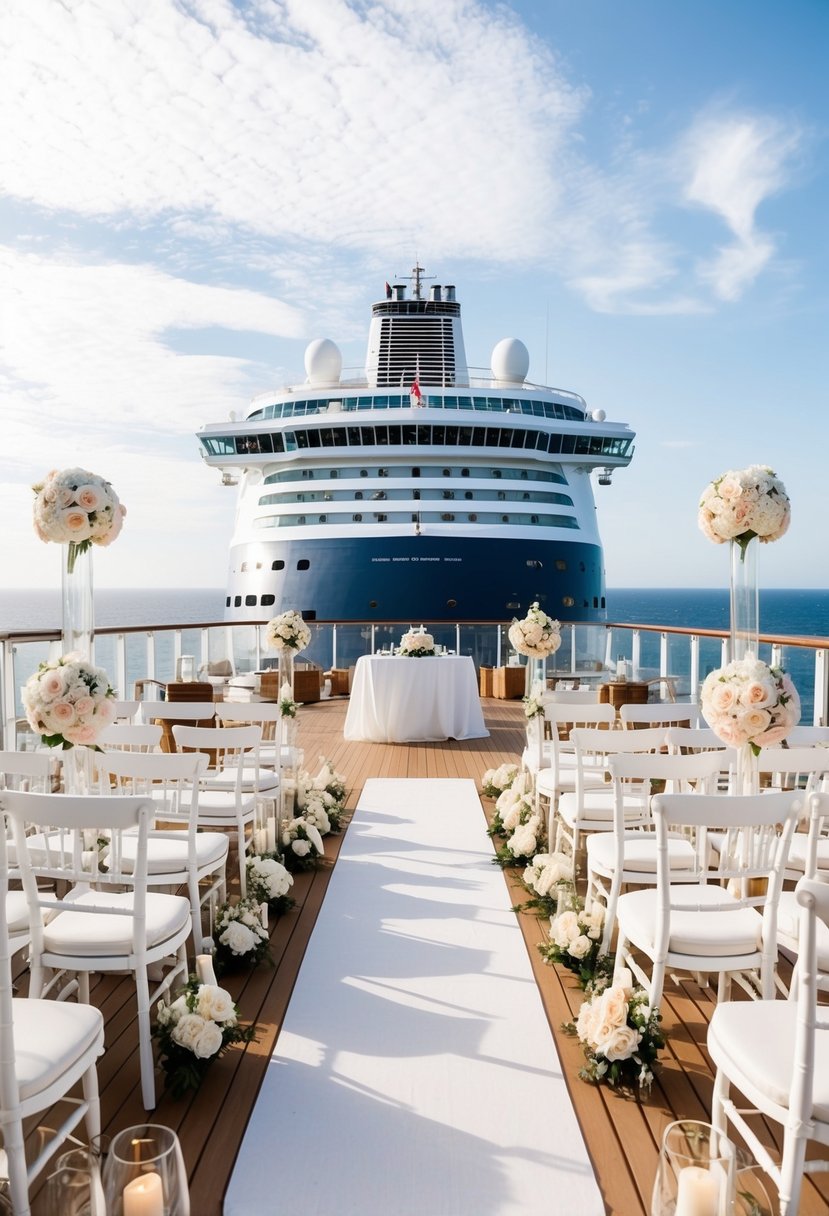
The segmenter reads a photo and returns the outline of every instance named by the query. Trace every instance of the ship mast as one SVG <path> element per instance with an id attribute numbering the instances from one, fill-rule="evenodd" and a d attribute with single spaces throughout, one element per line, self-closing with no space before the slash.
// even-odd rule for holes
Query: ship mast
<path id="1" fill-rule="evenodd" d="M 406 280 L 412 283 L 412 298 L 416 300 L 423 300 L 423 289 L 422 285 L 425 280 L 437 278 L 434 276 L 426 276 L 423 268 L 416 258 L 416 263 L 412 270 L 411 275 L 401 275 L 396 277 Z"/>

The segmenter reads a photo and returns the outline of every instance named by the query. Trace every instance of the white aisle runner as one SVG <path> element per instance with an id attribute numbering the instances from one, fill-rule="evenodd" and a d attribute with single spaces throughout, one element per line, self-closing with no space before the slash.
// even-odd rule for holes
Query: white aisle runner
<path id="1" fill-rule="evenodd" d="M 601 1216 L 605 1210 L 572 1108 L 519 927 L 484 829 L 478 796 L 471 780 L 368 780 L 345 840 L 287 1012 L 286 1018 L 236 1163 L 223 1210 L 227 1216 L 524 1216 L 532 1212 Z"/>

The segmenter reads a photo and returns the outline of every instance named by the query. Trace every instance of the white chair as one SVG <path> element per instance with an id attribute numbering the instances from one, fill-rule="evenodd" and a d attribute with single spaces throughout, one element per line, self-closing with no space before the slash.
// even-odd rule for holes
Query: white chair
<path id="1" fill-rule="evenodd" d="M 198 831 L 199 783 L 207 769 L 208 757 L 199 751 L 181 754 L 109 752 L 99 764 L 107 779 L 107 792 L 152 799 L 156 821 L 184 825 L 180 828 L 153 827 L 149 833 L 147 843 L 147 884 L 151 887 L 177 888 L 186 885 L 191 911 L 194 954 L 202 952 L 203 939 L 201 910 L 215 892 L 219 901 L 226 899 L 226 867 L 229 844 L 224 832 Z M 122 842 L 125 865 L 135 856 L 138 837 L 125 835 Z"/>
<path id="2" fill-rule="evenodd" d="M 817 1005 L 816 940 L 819 929 L 829 935 L 829 884 L 803 878 L 798 882 L 796 897 L 801 915 L 800 939 L 802 944 L 801 962 L 797 970 L 796 999 L 722 1003 L 715 1009 L 708 1030 L 708 1049 L 717 1069 L 712 1105 L 712 1123 L 725 1133 L 730 1122 L 739 1131 L 760 1165 L 778 1186 L 780 1216 L 798 1216 L 803 1174 L 828 1168 L 825 1160 L 805 1161 L 805 1151 L 810 1140 L 829 1146 L 829 1008 Z M 757 1113 L 783 1126 L 782 1161 L 778 1161 L 761 1141 L 747 1116 Z M 748 1107 L 736 1104 L 729 1095 L 732 1085 L 747 1099 Z"/>
<path id="3" fill-rule="evenodd" d="M 547 703 L 544 708 L 544 724 L 537 717 L 528 726 L 535 724 L 534 753 L 525 765 L 535 776 L 535 809 L 540 812 L 542 799 L 548 802 L 547 818 L 549 827 L 561 792 L 575 790 L 576 772 L 575 750 L 569 734 L 572 730 L 583 728 L 600 728 L 613 729 L 616 724 L 616 712 L 612 705 L 595 703 Z M 545 723 L 550 735 L 549 740 L 544 737 Z"/>
<path id="4" fill-rule="evenodd" d="M 198 798 L 198 826 L 216 830 L 236 830 L 241 895 L 246 895 L 246 827 L 253 827 L 259 795 L 254 788 L 259 776 L 257 756 L 261 730 L 257 725 L 234 727 L 194 727 L 178 724 L 171 728 L 177 749 L 215 753 L 215 768 L 207 773 L 200 783 Z M 245 789 L 246 774 L 252 774 L 251 788 Z"/>
<path id="5" fill-rule="evenodd" d="M 251 773 L 248 765 L 243 776 L 243 788 L 274 796 L 279 784 L 280 767 L 293 762 L 294 757 L 288 755 L 283 739 L 281 711 L 278 703 L 261 702 L 242 704 L 216 704 L 216 724 L 227 726 L 234 725 L 256 725 L 260 727 L 261 733 L 258 749 L 259 777 Z M 217 777 L 211 784 L 216 785 Z"/>
<path id="6" fill-rule="evenodd" d="M 137 699 L 130 700 L 117 699 L 113 701 L 114 717 L 114 722 L 131 722 L 135 717 L 141 705 L 141 701 Z"/>
<path id="7" fill-rule="evenodd" d="M 808 747 L 829 745 L 829 727 L 823 726 L 797 725 L 791 729 L 786 738 L 786 743 L 791 747 Z"/>
<path id="8" fill-rule="evenodd" d="M 695 705 L 672 702 L 653 702 L 642 704 L 623 704 L 619 710 L 619 718 L 624 729 L 629 729 L 659 725 L 666 729 L 672 726 L 695 726 L 699 717 L 699 711 Z"/>
<path id="9" fill-rule="evenodd" d="M 777 955 L 777 908 L 790 842 L 802 801 L 793 793 L 769 793 L 745 796 L 678 793 L 656 795 L 651 803 L 657 834 L 656 885 L 620 894 L 617 905 L 618 937 L 615 969 L 627 966 L 648 991 L 650 1011 L 659 1007 L 667 969 L 719 976 L 718 1001 L 726 998 L 732 977 L 754 996 L 747 974 L 758 972 L 757 986 L 764 997 L 772 996 Z M 671 883 L 669 835 L 686 830 L 692 833 L 696 849 L 695 882 Z M 710 830 L 723 834 L 716 868 L 711 867 Z M 652 963 L 652 975 L 646 973 L 633 951 L 642 952 Z M 752 880 L 760 880 L 766 889 L 756 892 Z"/>
<path id="10" fill-rule="evenodd" d="M 807 800 L 809 814 L 808 833 L 796 832 L 793 837 L 786 877 L 790 877 L 794 866 L 793 857 L 795 846 L 799 846 L 800 877 L 825 882 L 829 879 L 829 852 L 829 793 L 812 793 Z M 787 957 L 794 959 L 800 954 L 800 934 L 801 912 L 793 890 L 783 890 L 779 898 L 777 923 L 778 945 Z M 818 921 L 816 932 L 817 969 L 820 976 L 819 985 L 829 991 L 829 930 Z M 778 986 L 785 991 L 784 986 L 778 979 Z M 823 873 L 819 866 L 823 861 Z"/>
<path id="11" fill-rule="evenodd" d="M 151 799 L 119 796 L 42 795 L 7 790 L 1 800 L 12 820 L 22 879 L 29 904 L 31 928 L 31 996 L 39 997 L 50 991 L 57 976 L 67 972 L 77 974 L 79 1001 L 89 1005 L 89 974 L 95 972 L 133 972 L 135 977 L 142 1098 L 147 1111 L 156 1105 L 150 1015 L 151 1006 L 178 980 L 185 983 L 188 975 L 186 944 L 192 929 L 189 899 L 147 890 L 147 847 L 154 809 Z M 25 826 L 33 825 L 47 840 L 46 857 L 38 857 L 36 874 L 26 848 Z M 43 879 L 69 889 L 59 900 L 44 897 L 37 884 Z M 167 969 L 151 994 L 149 982 L 149 969 L 155 965 Z M 98 849 L 85 847 L 85 841 L 106 838 L 104 869 Z M 128 833 L 131 843 L 125 854 L 122 842 Z M 42 917 L 44 907 L 49 914 L 44 925 Z"/>
<path id="12" fill-rule="evenodd" d="M 162 725 L 149 723 L 115 722 L 106 727 L 98 737 L 97 745 L 107 752 L 115 750 L 143 753 L 159 751 L 162 735 Z"/>
<path id="13" fill-rule="evenodd" d="M 544 693 L 543 698 L 545 704 L 572 704 L 581 705 L 598 703 L 599 695 L 598 688 L 582 687 L 569 689 L 559 687 Z"/>
<path id="14" fill-rule="evenodd" d="M 140 706 L 140 721 L 144 723 L 163 722 L 168 721 L 193 723 L 200 722 L 210 723 L 215 717 L 216 703 L 209 701 L 190 701 L 173 702 L 172 701 L 141 701 Z"/>
<path id="15" fill-rule="evenodd" d="M 727 751 L 727 746 L 710 727 L 696 726 L 672 726 L 665 731 L 665 741 L 670 753 L 675 754 L 693 754 L 704 751 Z"/>
<path id="16" fill-rule="evenodd" d="M 702 752 L 689 757 L 628 750 L 608 756 L 607 763 L 613 783 L 613 818 L 611 831 L 594 833 L 587 840 L 587 908 L 598 898 L 606 904 L 601 954 L 608 953 L 615 924 L 618 899 L 623 886 L 653 886 L 656 881 L 657 842 L 649 807 L 653 782 L 663 782 L 670 793 L 687 792 L 714 793 L 721 770 L 721 758 L 716 752 Z M 673 882 L 681 882 L 690 876 L 695 881 L 696 854 L 693 842 L 684 834 L 675 834 L 668 838 L 668 860 Z M 632 825 L 630 807 L 635 809 L 639 800 L 643 800 L 648 813 Z M 625 732 L 624 739 L 636 739 L 643 731 Z"/>
<path id="17" fill-rule="evenodd" d="M 548 839 L 555 839 L 551 851 L 563 852 L 567 849 L 575 860 L 580 849 L 582 836 L 598 832 L 606 833 L 612 831 L 614 820 L 614 790 L 608 768 L 608 757 L 621 752 L 641 752 L 658 751 L 663 743 L 664 731 L 657 729 L 626 732 L 580 727 L 570 732 L 570 741 L 575 750 L 574 790 L 562 789 L 557 805 L 548 825 Z M 633 793 L 625 791 L 624 812 L 628 825 L 648 820 L 647 791 L 641 789 Z"/>
<path id="18" fill-rule="evenodd" d="M 0 751 L 0 788 L 24 790 L 41 793 L 50 793 L 57 769 L 56 759 L 52 752 L 48 750 L 32 752 Z M 16 880 L 18 886 L 7 890 L 5 902 L 8 934 L 12 953 L 24 948 L 30 940 L 29 925 L 29 909 L 25 894 L 19 887 L 19 872 L 17 865 L 16 849 L 12 840 L 7 845 L 7 876 Z"/>
<path id="19" fill-rule="evenodd" d="M 0 816 L 0 1129 L 3 1137 L 5 1168 L 0 1170 L 9 1180 L 10 1195 L 14 1216 L 30 1216 L 29 1187 L 64 1141 L 84 1121 L 89 1142 L 100 1136 L 101 1126 L 96 1061 L 104 1050 L 104 1025 L 101 1011 L 89 1005 L 13 997 L 11 962 L 14 945 L 10 942 L 6 906 L 8 871 L 6 848 L 7 825 L 5 815 Z M 69 1109 L 34 1160 L 27 1165 L 24 1142 L 23 1121 L 60 1103 L 69 1103 Z M 26 829 L 22 819 L 9 805 L 10 794 L 0 793 L 2 810 L 15 818 L 18 838 L 22 840 Z M 83 1097 L 66 1097 L 80 1081 Z M 50 1111 L 49 1124 L 56 1122 L 55 1113 Z"/>

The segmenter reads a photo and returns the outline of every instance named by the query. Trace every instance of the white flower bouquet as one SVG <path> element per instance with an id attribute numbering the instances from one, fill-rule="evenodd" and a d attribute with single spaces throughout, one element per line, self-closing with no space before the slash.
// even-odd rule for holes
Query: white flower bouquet
<path id="1" fill-rule="evenodd" d="M 232 1044 L 255 1042 L 256 1026 L 240 1027 L 238 1010 L 229 993 L 219 986 L 202 984 L 193 976 L 187 984 L 171 1003 L 159 1002 L 153 1034 L 159 1045 L 159 1060 L 165 1075 L 165 1086 L 170 1089 L 174 1098 L 181 1098 L 189 1089 L 198 1089 L 208 1066 Z"/>
<path id="2" fill-rule="evenodd" d="M 289 870 L 296 871 L 311 869 L 315 867 L 318 859 L 324 856 L 324 846 L 322 837 L 317 827 L 302 816 L 298 816 L 284 823 L 282 837 L 284 863 Z"/>
<path id="3" fill-rule="evenodd" d="M 527 719 L 531 720 L 544 714 L 544 689 L 542 683 L 536 682 L 533 686 L 529 695 L 523 698 L 524 712 Z"/>
<path id="4" fill-rule="evenodd" d="M 604 1082 L 612 1086 L 628 1089 L 650 1088 L 654 1077 L 653 1066 L 664 1043 L 659 1024 L 661 1018 L 657 1010 L 648 1015 L 648 997 L 644 989 L 634 989 L 630 972 L 625 969 L 617 977 L 617 982 L 606 987 L 583 1004 L 575 1022 L 567 1025 L 565 1029 L 577 1035 L 583 1046 L 586 1062 L 579 1074 L 582 1078 L 594 1083 Z"/>
<path id="5" fill-rule="evenodd" d="M 285 648 L 300 652 L 309 645 L 311 638 L 310 630 L 303 620 L 300 613 L 294 610 L 289 610 L 280 614 L 268 622 L 265 629 L 265 643 L 269 648 L 278 650 Z"/>
<path id="6" fill-rule="evenodd" d="M 763 746 L 779 744 L 799 721 L 801 710 L 799 695 L 789 676 L 779 667 L 772 668 L 751 656 L 709 673 L 701 688 L 701 706 L 703 717 L 721 740 L 729 746 L 737 748 L 748 745 L 756 756 Z"/>
<path id="7" fill-rule="evenodd" d="M 482 778 L 482 792 L 486 797 L 497 798 L 502 792 L 510 787 L 517 776 L 519 771 L 519 765 L 506 763 L 494 769 L 486 770 Z"/>
<path id="8" fill-rule="evenodd" d="M 571 908 L 560 912 L 550 920 L 549 942 L 539 948 L 546 962 L 560 964 L 577 974 L 584 988 L 594 979 L 604 920 L 604 908 L 600 905 L 595 905 L 588 914 L 583 908 Z"/>
<path id="9" fill-rule="evenodd" d="M 538 916 L 553 917 L 558 909 L 560 891 L 563 885 L 572 883 L 573 868 L 571 859 L 563 853 L 537 853 L 525 868 L 522 876 L 524 885 L 532 897 L 515 907 L 516 912 L 534 910 Z"/>
<path id="10" fill-rule="evenodd" d="M 343 776 L 336 772 L 330 762 L 321 756 L 321 768 L 313 778 L 306 770 L 299 771 L 296 781 L 296 806 L 300 816 L 317 828 L 322 837 L 332 831 L 340 831 L 341 819 L 345 806 L 347 792 Z"/>
<path id="11" fill-rule="evenodd" d="M 246 864 L 247 898 L 254 906 L 266 903 L 273 909 L 281 913 L 287 910 L 293 903 L 288 893 L 293 885 L 293 877 L 283 864 L 275 857 L 267 854 L 249 856 Z"/>
<path id="12" fill-rule="evenodd" d="M 35 484 L 34 521 L 35 532 L 42 541 L 69 545 L 67 568 L 72 571 L 78 554 L 88 551 L 92 544 L 107 546 L 120 534 L 126 510 L 109 482 L 97 475 L 76 467 L 62 471 L 51 470 L 42 482 Z"/>
<path id="13" fill-rule="evenodd" d="M 791 513 L 790 502 L 784 486 L 771 469 L 761 465 L 754 465 L 740 471 L 730 470 L 709 484 L 704 491 L 700 502 L 698 518 L 699 526 L 708 539 L 719 544 L 734 540 L 743 548 L 756 536 L 764 544 L 781 538 L 789 526 Z"/>
<path id="14" fill-rule="evenodd" d="M 313 788 L 327 793 L 338 803 L 346 803 L 347 789 L 343 776 L 334 769 L 330 761 L 320 755 L 321 768 L 313 779 Z"/>
<path id="15" fill-rule="evenodd" d="M 435 655 L 435 645 L 433 636 L 427 633 L 422 628 L 418 630 L 411 630 L 402 636 L 398 652 L 401 657 L 426 657 Z"/>
<path id="16" fill-rule="evenodd" d="M 93 666 L 73 652 L 55 661 L 41 663 L 22 689 L 22 700 L 27 720 L 34 731 L 40 735 L 43 743 L 50 747 L 60 746 L 65 749 L 78 745 L 94 746 L 101 731 L 113 721 L 115 693 L 104 670 Z"/>
<path id="17" fill-rule="evenodd" d="M 515 765 L 515 774 L 512 780 L 497 797 L 493 817 L 488 831 L 491 836 L 497 835 L 504 836 L 513 831 L 519 820 L 516 816 L 521 812 L 516 810 L 518 804 L 523 807 L 532 805 L 532 777 L 527 771 L 519 771 Z"/>
<path id="18" fill-rule="evenodd" d="M 260 905 L 248 897 L 233 904 L 227 903 L 221 905 L 217 911 L 213 935 L 215 947 L 214 958 L 218 974 L 241 964 L 253 967 L 269 955 L 269 932 L 263 923 Z"/>
<path id="19" fill-rule="evenodd" d="M 297 713 L 297 704 L 293 697 L 293 691 L 291 686 L 286 680 L 282 685 L 280 691 L 280 698 L 279 703 L 281 718 L 295 718 Z"/>
<path id="20" fill-rule="evenodd" d="M 561 644 L 560 623 L 542 611 L 536 601 L 531 606 L 525 618 L 513 621 L 508 632 L 509 642 L 518 653 L 535 658 L 544 658 L 556 652 Z"/>

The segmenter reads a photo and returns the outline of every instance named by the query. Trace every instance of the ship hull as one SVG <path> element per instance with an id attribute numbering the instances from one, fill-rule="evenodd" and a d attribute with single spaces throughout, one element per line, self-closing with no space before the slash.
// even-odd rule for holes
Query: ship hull
<path id="1" fill-rule="evenodd" d="M 238 545 L 232 549 L 226 616 L 228 620 L 262 620 L 290 608 L 301 610 L 306 619 L 337 621 L 493 621 L 522 616 L 535 600 L 551 615 L 561 620 L 597 621 L 605 619 L 604 580 L 601 546 L 582 542 L 411 535 L 406 537 L 326 538 Z"/>

